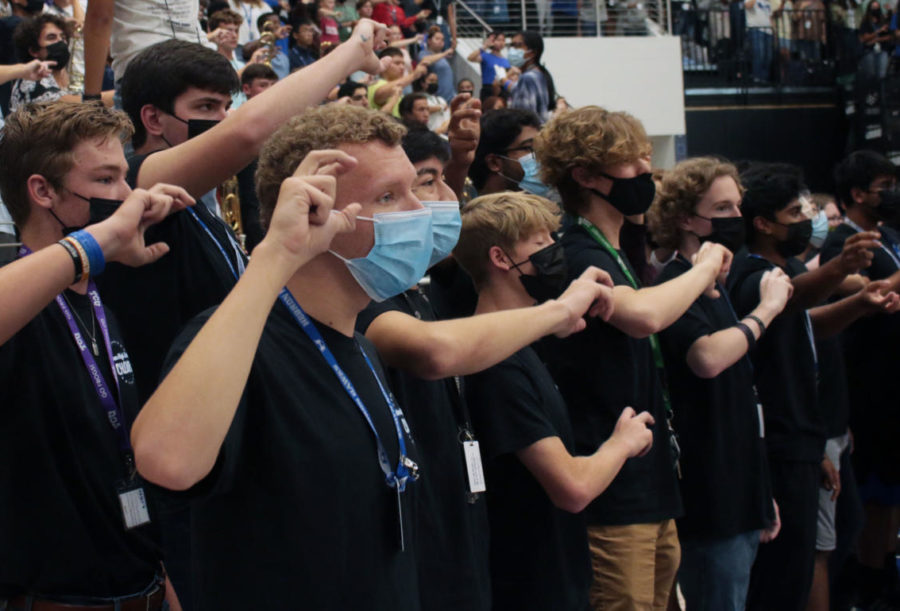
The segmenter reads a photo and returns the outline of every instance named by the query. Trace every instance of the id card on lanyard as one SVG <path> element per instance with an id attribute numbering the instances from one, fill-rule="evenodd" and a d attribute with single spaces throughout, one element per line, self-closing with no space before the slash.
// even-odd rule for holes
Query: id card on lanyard
<path id="1" fill-rule="evenodd" d="M 278 298 L 288 310 L 300 327 L 317 348 L 337 378 L 344 390 L 355 404 L 368 425 L 375 439 L 378 463 L 385 477 L 386 484 L 396 492 L 397 501 L 399 545 L 401 552 L 406 550 L 406 541 L 404 525 L 403 495 L 409 482 L 417 480 L 419 476 L 417 464 L 408 457 L 406 439 L 411 433 L 402 411 L 384 386 L 365 350 L 357 345 L 381 392 L 392 416 L 398 442 L 399 454 L 397 466 L 392 467 L 386 450 L 369 411 L 347 375 L 340 366 L 316 327 L 287 288 L 283 288 Z"/>
<path id="2" fill-rule="evenodd" d="M 121 396 L 119 380 L 116 374 L 107 318 L 95 283 L 91 279 L 88 283 L 88 296 L 101 333 L 116 392 L 115 397 L 96 360 L 87 345 L 73 313 L 62 294 L 56 296 L 55 301 L 62 313 L 90 378 L 100 403 L 106 413 L 107 419 L 118 439 L 118 443 L 125 469 L 125 478 L 116 485 L 116 491 L 122 509 L 125 528 L 130 529 L 150 523 L 149 511 L 144 490 L 136 476 L 134 458 L 124 413 L 121 406 Z M 27 256 L 33 252 L 24 244 L 18 251 L 19 257 Z"/>

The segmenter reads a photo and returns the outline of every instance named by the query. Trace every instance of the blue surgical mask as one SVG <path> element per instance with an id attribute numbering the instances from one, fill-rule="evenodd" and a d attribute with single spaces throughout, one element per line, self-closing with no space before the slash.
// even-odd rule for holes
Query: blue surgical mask
<path id="1" fill-rule="evenodd" d="M 447 257 L 458 242 L 461 229 L 461 219 L 459 203 L 455 201 L 422 201 L 424 206 L 432 211 L 433 252 L 429 264 L 429 268 Z"/>
<path id="2" fill-rule="evenodd" d="M 815 248 L 821 248 L 824 243 L 829 231 L 829 225 L 827 216 L 824 211 L 819 211 L 818 215 L 812 219 L 812 235 L 810 239 L 810 244 Z"/>
<path id="3" fill-rule="evenodd" d="M 328 251 L 343 261 L 357 282 L 374 301 L 380 302 L 399 294 L 415 285 L 424 275 L 427 270 L 433 253 L 432 213 L 430 209 L 373 214 L 373 218 L 357 216 L 357 220 L 373 222 L 375 242 L 369 253 L 364 257 L 348 259 L 333 251 Z"/>
<path id="4" fill-rule="evenodd" d="M 542 182 L 540 174 L 540 165 L 537 161 L 533 152 L 517 160 L 523 169 L 523 177 L 518 184 L 519 188 L 526 192 L 546 198 L 556 202 L 562 201 L 555 188 L 549 186 Z"/>
<path id="5" fill-rule="evenodd" d="M 509 48 L 507 54 L 507 58 L 509 62 L 512 67 L 520 67 L 524 65 L 525 61 L 524 50 L 520 48 Z"/>

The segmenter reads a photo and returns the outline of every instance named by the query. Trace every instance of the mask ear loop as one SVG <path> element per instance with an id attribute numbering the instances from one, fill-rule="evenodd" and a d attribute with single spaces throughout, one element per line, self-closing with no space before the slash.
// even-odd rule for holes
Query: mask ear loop
<path id="1" fill-rule="evenodd" d="M 332 249 L 329 249 L 326 251 L 345 263 L 349 263 L 350 259 L 344 257 Z M 369 221 L 374 223 L 375 219 L 371 217 L 357 216 L 355 220 L 360 220 Z M 340 214 L 342 211 L 332 209 L 331 212 L 333 214 Z"/>

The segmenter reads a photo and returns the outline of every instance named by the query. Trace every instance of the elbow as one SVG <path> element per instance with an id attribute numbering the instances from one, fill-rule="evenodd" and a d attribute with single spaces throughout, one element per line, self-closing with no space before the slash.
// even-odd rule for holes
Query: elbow
<path id="1" fill-rule="evenodd" d="M 150 439 L 146 436 L 132 434 L 132 441 L 135 463 L 137 470 L 144 479 L 161 487 L 176 491 L 185 491 L 201 480 L 205 473 L 201 473 L 203 466 L 183 455 L 157 440 Z"/>
<path id="2" fill-rule="evenodd" d="M 581 483 L 572 481 L 563 485 L 551 495 L 551 500 L 555 507 L 566 512 L 576 514 L 580 513 L 589 505 L 593 498 L 585 485 Z"/>
<path id="3" fill-rule="evenodd" d="M 430 344 L 417 360 L 419 364 L 417 368 L 419 376 L 427 380 L 433 381 L 443 379 L 457 374 L 457 361 L 454 349 L 449 342 L 445 342 L 437 341 Z"/>
<path id="4" fill-rule="evenodd" d="M 628 325 L 627 333 L 633 337 L 639 339 L 646 338 L 653 334 L 660 332 L 664 327 L 657 312 L 649 308 L 642 308 L 632 317 Z"/>
<path id="5" fill-rule="evenodd" d="M 693 362 L 689 361 L 688 365 L 694 375 L 703 379 L 711 379 L 717 377 L 725 369 L 715 363 L 714 363 L 707 359 L 700 359 Z"/>

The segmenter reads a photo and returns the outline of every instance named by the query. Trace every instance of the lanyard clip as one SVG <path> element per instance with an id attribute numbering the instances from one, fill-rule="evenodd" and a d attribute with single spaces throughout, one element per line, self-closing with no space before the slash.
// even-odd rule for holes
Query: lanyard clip
<path id="1" fill-rule="evenodd" d="M 401 464 L 409 471 L 410 476 L 413 481 L 417 481 L 420 475 L 419 472 L 419 467 L 416 462 L 412 461 L 408 456 L 402 455 L 400 459 Z"/>

